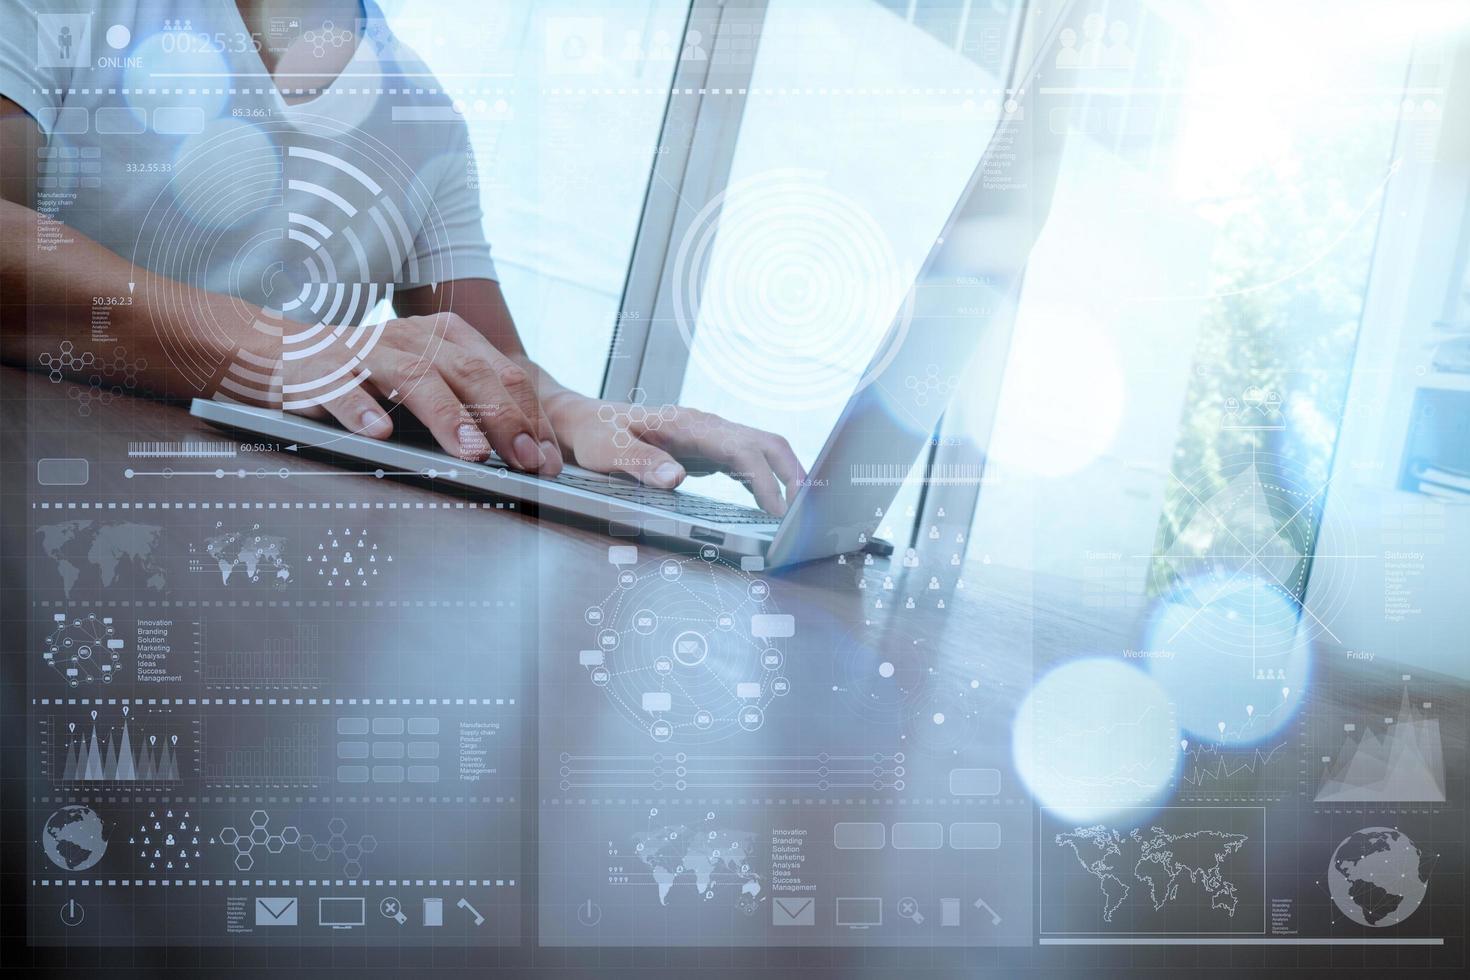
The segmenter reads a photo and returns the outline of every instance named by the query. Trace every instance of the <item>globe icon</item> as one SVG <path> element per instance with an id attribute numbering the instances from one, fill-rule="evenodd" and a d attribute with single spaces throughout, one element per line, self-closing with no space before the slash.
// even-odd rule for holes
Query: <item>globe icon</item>
<path id="1" fill-rule="evenodd" d="M 1337 907 L 1350 919 L 1360 925 L 1379 928 L 1391 926 L 1403 921 L 1418 908 L 1426 893 L 1432 857 L 1428 857 L 1405 835 L 1394 828 L 1370 827 L 1353 833 L 1338 845 L 1328 866 L 1329 892 Z"/>
<path id="2" fill-rule="evenodd" d="M 107 849 L 106 830 L 102 821 L 92 809 L 83 805 L 67 805 L 54 812 L 45 823 L 42 834 L 42 843 L 46 855 L 53 864 L 66 871 L 78 872 L 90 869 L 100 861 Z"/>

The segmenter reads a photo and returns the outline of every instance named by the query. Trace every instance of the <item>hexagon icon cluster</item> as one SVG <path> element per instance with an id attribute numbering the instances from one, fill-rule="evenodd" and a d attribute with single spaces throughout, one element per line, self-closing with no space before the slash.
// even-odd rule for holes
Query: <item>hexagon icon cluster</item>
<path id="1" fill-rule="evenodd" d="M 138 384 L 138 373 L 146 369 L 146 360 L 142 358 L 130 358 L 125 347 L 116 348 L 111 359 L 100 357 L 90 351 L 78 351 L 70 340 L 62 342 L 58 352 L 44 352 L 39 355 L 38 363 L 47 370 L 51 382 L 60 383 L 69 375 L 90 369 L 85 388 L 78 386 L 69 391 L 69 397 L 78 402 L 80 414 L 89 415 L 94 404 L 107 405 L 114 399 L 134 390 Z"/>
<path id="2" fill-rule="evenodd" d="M 676 416 L 676 408 L 672 405 L 651 408 L 645 404 L 646 396 L 641 389 L 634 389 L 631 402 L 623 405 L 607 403 L 599 407 L 598 414 L 600 420 L 615 427 L 612 440 L 617 449 L 627 449 L 635 439 L 634 428 L 640 431 L 657 431 L 661 426 L 674 420 Z"/>
<path id="3" fill-rule="evenodd" d="M 309 854 L 319 863 L 337 859 L 343 861 L 343 875 L 350 880 L 362 877 L 362 856 L 376 851 L 377 841 L 373 835 L 362 835 L 354 842 L 348 842 L 346 821 L 337 816 L 328 821 L 328 837 L 322 842 L 313 835 L 301 833 L 294 825 L 283 826 L 278 834 L 271 831 L 269 814 L 263 810 L 254 810 L 250 816 L 250 827 L 244 832 L 232 826 L 223 827 L 218 836 L 218 842 L 235 850 L 234 864 L 239 871 L 251 871 L 255 865 L 257 848 L 272 854 L 281 854 L 288 845 Z"/>

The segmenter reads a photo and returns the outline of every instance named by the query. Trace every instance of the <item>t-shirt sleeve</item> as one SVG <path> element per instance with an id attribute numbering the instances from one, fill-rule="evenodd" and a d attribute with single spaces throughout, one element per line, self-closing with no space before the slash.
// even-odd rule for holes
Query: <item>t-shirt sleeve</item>
<path id="1" fill-rule="evenodd" d="M 70 58 L 80 53 L 83 44 L 91 39 L 72 29 L 74 25 L 89 24 L 92 15 L 76 14 L 66 15 L 38 14 L 17 0 L 0 0 L 0 24 L 6 25 L 0 32 L 0 95 L 15 103 L 35 119 L 43 134 L 49 137 L 55 127 L 66 89 L 71 86 L 76 69 L 59 63 L 68 60 L 56 44 L 43 45 L 39 43 L 39 20 L 50 17 L 58 35 L 65 26 L 69 40 L 65 54 Z"/>
<path id="2" fill-rule="evenodd" d="M 433 207 L 419 230 L 414 245 L 419 280 L 440 282 L 472 278 L 498 280 L 489 244 L 485 236 L 475 161 L 466 126 L 461 122 L 454 126 L 455 136 L 446 152 L 437 158 L 425 174 Z"/>

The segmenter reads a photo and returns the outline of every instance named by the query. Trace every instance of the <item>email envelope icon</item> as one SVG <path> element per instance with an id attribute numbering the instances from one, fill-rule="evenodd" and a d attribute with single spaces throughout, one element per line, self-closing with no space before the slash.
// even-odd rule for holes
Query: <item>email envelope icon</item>
<path id="1" fill-rule="evenodd" d="M 676 641 L 676 652 L 680 654 L 697 654 L 699 649 L 699 644 L 698 640 L 692 639 L 681 639 Z"/>
<path id="2" fill-rule="evenodd" d="M 263 927 L 280 926 L 296 926 L 298 922 L 298 903 L 296 897 L 257 897 L 255 901 L 255 925 Z"/>
<path id="3" fill-rule="evenodd" d="M 667 711 L 672 710 L 672 697 L 670 692 L 642 692 L 642 709 L 648 712 Z"/>
<path id="4" fill-rule="evenodd" d="M 774 926 L 815 926 L 815 902 L 813 898 L 805 897 L 785 897 L 777 896 L 773 898 L 772 913 L 772 922 Z"/>

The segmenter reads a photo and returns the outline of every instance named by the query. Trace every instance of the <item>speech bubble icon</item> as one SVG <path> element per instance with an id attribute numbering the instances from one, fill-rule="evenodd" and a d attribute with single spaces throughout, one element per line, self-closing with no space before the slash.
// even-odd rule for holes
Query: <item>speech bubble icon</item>
<path id="1" fill-rule="evenodd" d="M 630 545 L 613 545 L 608 548 L 608 562 L 615 566 L 631 565 L 637 563 L 637 547 Z"/>
<path id="2" fill-rule="evenodd" d="M 602 650 L 581 650 L 579 653 L 579 661 L 582 666 L 594 667 L 603 665 L 605 659 Z"/>
<path id="3" fill-rule="evenodd" d="M 645 712 L 671 711 L 672 707 L 672 697 L 670 692 L 642 692 L 642 707 Z"/>
<path id="4" fill-rule="evenodd" d="M 759 699 L 761 696 L 761 686 L 759 682 L 738 682 L 736 686 L 736 696 L 740 699 Z"/>
<path id="5" fill-rule="evenodd" d="M 759 638 L 786 638 L 794 636 L 795 628 L 795 619 L 793 614 L 757 614 L 752 616 L 751 623 L 751 631 L 753 636 Z"/>

